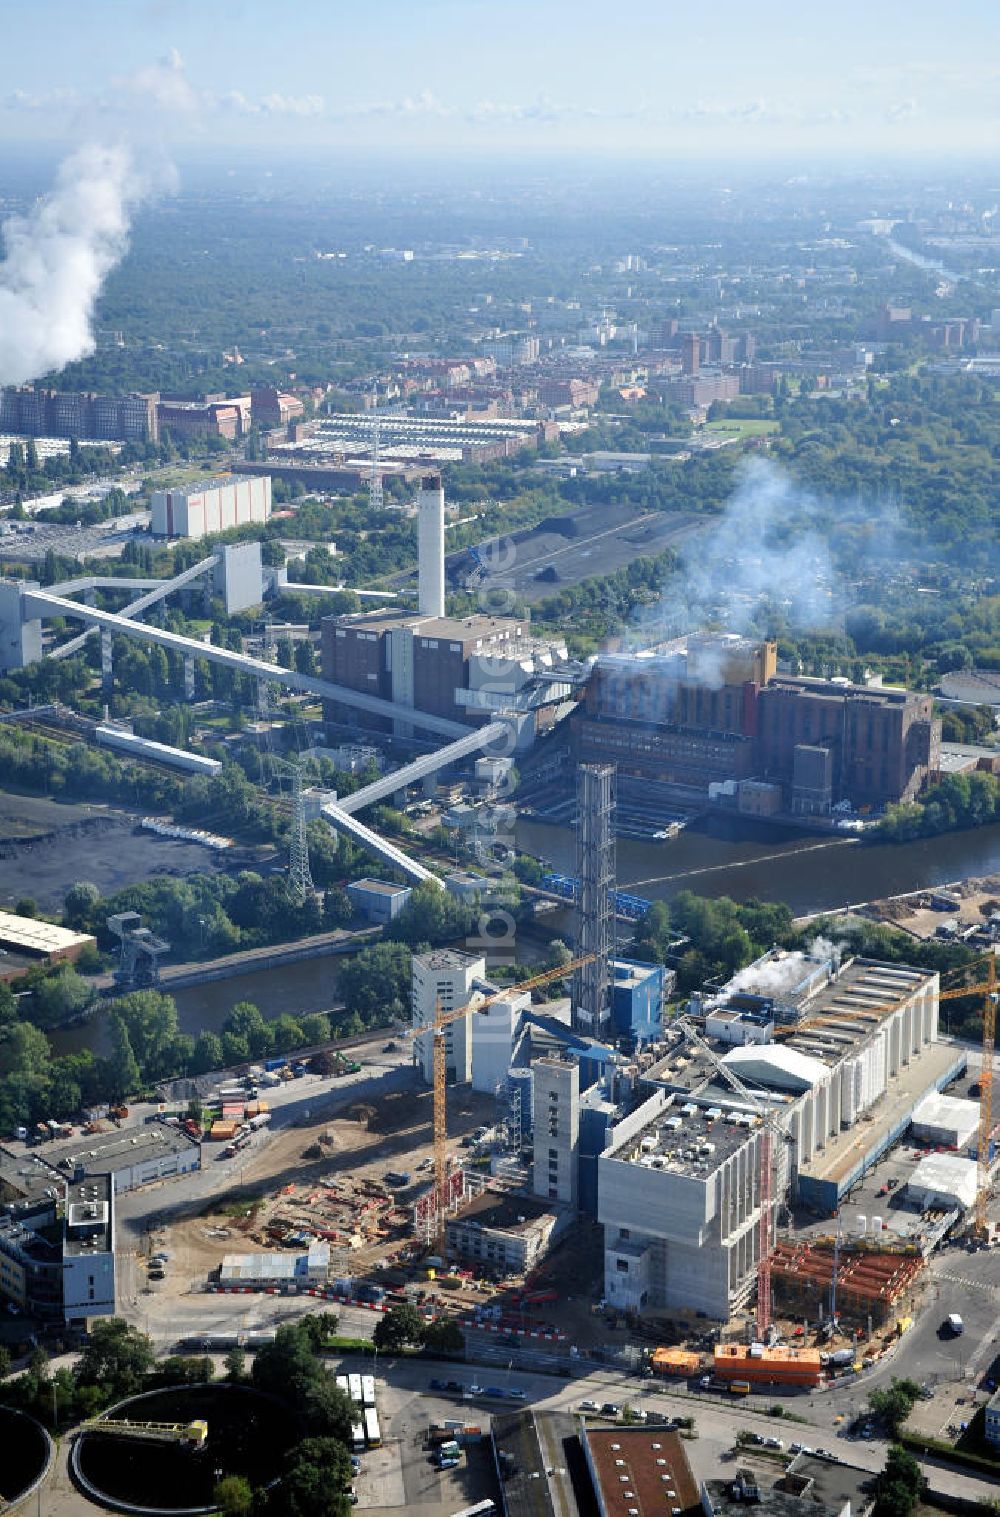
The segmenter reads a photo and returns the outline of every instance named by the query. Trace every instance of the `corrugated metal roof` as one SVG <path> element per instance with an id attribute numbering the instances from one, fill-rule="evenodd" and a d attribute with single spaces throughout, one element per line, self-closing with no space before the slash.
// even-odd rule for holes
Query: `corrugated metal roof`
<path id="1" fill-rule="evenodd" d="M 92 937 L 47 922 L 0 911 L 0 942 L 35 953 L 47 954 L 85 945 L 94 941 Z"/>

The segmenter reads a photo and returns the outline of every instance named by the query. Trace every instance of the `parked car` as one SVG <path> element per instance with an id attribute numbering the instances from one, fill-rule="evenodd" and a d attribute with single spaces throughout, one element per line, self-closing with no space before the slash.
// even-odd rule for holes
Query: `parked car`
<path id="1" fill-rule="evenodd" d="M 598 1412 L 600 1408 L 598 1403 L 592 1399 L 585 1399 L 579 1403 L 579 1410 L 582 1412 Z"/>
<path id="2" fill-rule="evenodd" d="M 601 1405 L 601 1413 L 606 1416 L 612 1418 L 616 1418 L 620 1415 L 621 1407 L 617 1404 L 608 1402 Z"/>

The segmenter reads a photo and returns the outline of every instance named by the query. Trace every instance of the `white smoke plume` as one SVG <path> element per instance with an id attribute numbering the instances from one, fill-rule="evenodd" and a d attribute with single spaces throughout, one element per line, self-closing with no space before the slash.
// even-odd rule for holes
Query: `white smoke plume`
<path id="1" fill-rule="evenodd" d="M 727 991 L 770 997 L 790 993 L 803 981 L 812 970 L 825 964 L 831 964 L 835 969 L 839 967 L 842 950 L 840 946 L 821 936 L 816 936 L 807 953 L 796 950 L 789 951 L 760 965 L 751 965 L 738 972 L 727 984 Z"/>
<path id="2" fill-rule="evenodd" d="M 105 278 L 125 252 L 131 212 L 147 191 L 125 147 L 91 145 L 80 148 L 60 166 L 54 189 L 29 214 L 10 218 L 0 229 L 7 257 L 0 265 L 0 385 L 23 384 L 91 353 L 94 347 L 92 323 L 95 304 Z"/>
<path id="3" fill-rule="evenodd" d="M 840 607 L 841 585 L 831 562 L 829 510 L 773 463 L 755 457 L 742 468 L 738 485 L 720 517 L 710 520 L 683 554 L 677 578 L 672 581 L 661 604 L 647 612 L 636 629 L 639 641 L 648 645 L 651 636 L 671 636 L 711 624 L 738 633 L 753 632 L 756 616 L 765 606 L 775 609 L 790 627 L 808 630 L 830 625 Z M 702 676 L 711 684 L 711 673 L 706 670 Z"/>

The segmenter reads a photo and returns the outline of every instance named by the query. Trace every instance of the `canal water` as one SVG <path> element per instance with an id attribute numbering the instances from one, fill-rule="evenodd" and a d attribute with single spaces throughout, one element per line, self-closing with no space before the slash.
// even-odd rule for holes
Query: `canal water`
<path id="1" fill-rule="evenodd" d="M 772 834 L 735 836 L 715 824 L 697 825 L 671 840 L 653 842 L 620 839 L 617 846 L 618 887 L 648 898 L 668 900 L 685 888 L 704 895 L 786 901 L 796 915 L 805 915 L 937 885 L 966 876 L 1000 873 L 1000 824 L 904 844 L 862 844 L 854 838 Z M 174 991 L 181 1030 L 195 1035 L 204 1030 L 219 1031 L 231 1007 L 241 1000 L 253 1001 L 267 1017 L 329 1010 L 338 1004 L 338 958 L 325 956 Z M 575 873 L 575 835 L 572 829 L 523 820 L 517 826 L 517 846 L 564 872 Z M 90 1047 L 100 1054 L 108 1051 L 107 1029 L 100 1021 L 52 1034 L 54 1052 L 63 1053 Z M 545 918 L 547 927 L 570 941 L 574 929 L 570 912 L 560 910 Z M 537 955 L 530 951 L 519 955 L 525 962 Z"/>

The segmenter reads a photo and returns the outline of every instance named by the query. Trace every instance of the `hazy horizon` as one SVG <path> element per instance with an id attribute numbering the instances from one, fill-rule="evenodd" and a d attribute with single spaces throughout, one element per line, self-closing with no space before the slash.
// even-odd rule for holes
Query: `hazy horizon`
<path id="1" fill-rule="evenodd" d="M 993 153 L 1000 138 L 1000 14 L 983 0 L 955 0 L 947 19 L 896 0 L 876 6 L 845 0 L 833 25 L 828 12 L 771 0 L 751 6 L 720 0 L 710 13 L 640 0 L 619 17 L 593 2 L 507 0 L 502 9 L 476 0 L 427 0 L 421 7 L 385 0 L 362 6 L 303 0 L 286 21 L 258 0 L 224 0 L 210 11 L 183 0 L 145 0 L 129 6 L 93 0 L 84 24 L 71 0 L 44 0 L 5 15 L 6 66 L 0 69 L 0 145 L 76 141 L 86 135 L 158 136 L 174 150 L 357 151 L 528 156 L 590 154 L 621 159 L 746 162 L 980 158 Z"/>

